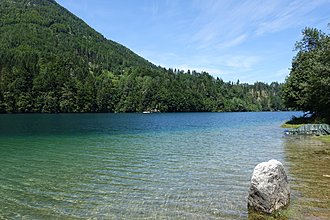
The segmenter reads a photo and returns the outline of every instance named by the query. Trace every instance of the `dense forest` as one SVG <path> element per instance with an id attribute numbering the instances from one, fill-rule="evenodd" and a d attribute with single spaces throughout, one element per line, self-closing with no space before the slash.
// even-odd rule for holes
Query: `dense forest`
<path id="1" fill-rule="evenodd" d="M 315 122 L 326 122 L 330 123 L 330 35 L 325 33 L 320 30 L 313 28 L 305 28 L 302 33 L 303 37 L 300 41 L 296 43 L 296 50 L 298 51 L 292 62 L 292 66 L 290 74 L 283 87 L 283 95 L 286 106 L 302 110 L 309 112 L 312 118 L 314 118 Z"/>
<path id="2" fill-rule="evenodd" d="M 154 65 L 120 44 L 106 39 L 81 20 L 59 5 L 53 0 L 1 0 L 0 7 L 0 113 L 6 113 L 45 112 L 49 113 L 68 112 L 137 112 L 156 109 L 163 112 L 210 111 L 272 111 L 285 109 L 281 97 L 282 85 L 276 82 L 269 84 L 258 82 L 252 85 L 235 82 L 225 82 L 221 79 L 212 77 L 207 72 L 185 71 L 174 69 L 167 69 Z"/>

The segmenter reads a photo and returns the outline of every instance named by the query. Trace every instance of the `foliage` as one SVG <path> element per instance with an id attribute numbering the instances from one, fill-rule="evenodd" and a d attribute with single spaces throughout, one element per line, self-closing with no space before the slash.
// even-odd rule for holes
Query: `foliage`
<path id="1" fill-rule="evenodd" d="M 258 82 L 253 85 L 225 82 L 218 78 L 216 79 L 204 72 L 174 70 L 157 67 L 120 44 L 106 39 L 78 18 L 52 0 L 1 0 L 0 6 L 0 112 L 47 112 L 51 113 L 66 112 L 137 112 L 156 109 L 163 112 L 194 111 L 268 111 L 283 110 L 284 106 L 280 97 L 282 84 L 277 83 L 267 84 Z"/>
<path id="2" fill-rule="evenodd" d="M 301 41 L 297 42 L 296 47 L 297 53 L 292 62 L 292 68 L 289 76 L 286 80 L 283 90 L 285 103 L 288 107 L 292 107 L 300 110 L 312 112 L 317 118 L 323 118 L 330 122 L 330 44 L 330 36 L 314 28 L 305 28 L 302 33 L 303 37 Z"/>

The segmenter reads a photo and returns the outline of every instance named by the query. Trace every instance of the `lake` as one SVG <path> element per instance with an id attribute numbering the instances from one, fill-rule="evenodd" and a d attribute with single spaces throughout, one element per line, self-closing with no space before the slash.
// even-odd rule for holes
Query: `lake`
<path id="1" fill-rule="evenodd" d="M 0 115 L 0 219 L 81 219 L 86 218 L 107 219 L 242 219 L 248 218 L 247 205 L 247 197 L 250 179 L 255 165 L 273 158 L 283 162 L 288 169 L 298 199 L 300 193 L 294 168 L 294 150 L 290 150 L 290 140 L 284 136 L 281 124 L 293 115 L 302 115 L 298 112 L 262 112 L 260 113 L 168 113 L 146 114 L 18 114 Z"/>

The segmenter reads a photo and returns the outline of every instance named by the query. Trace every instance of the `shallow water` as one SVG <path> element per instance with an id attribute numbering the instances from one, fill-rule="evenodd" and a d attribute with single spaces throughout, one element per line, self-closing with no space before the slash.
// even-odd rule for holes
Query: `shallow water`
<path id="1" fill-rule="evenodd" d="M 286 159 L 288 166 L 288 170 L 292 179 L 290 180 L 293 192 L 293 200 L 290 208 L 292 211 L 291 219 L 330 219 L 330 143 L 323 142 L 315 137 L 294 136 L 286 138 L 284 143 L 286 154 Z"/>
<path id="2" fill-rule="evenodd" d="M 292 173 L 292 179 L 298 178 L 294 167 L 298 162 L 293 159 L 295 150 L 291 150 L 290 140 L 283 136 L 283 130 L 279 126 L 294 114 L 300 114 L 289 112 L 276 112 L 274 113 L 185 113 L 163 114 L 71 114 L 49 115 L 0 115 L 0 218 L 27 219 L 80 219 L 84 218 L 111 219 L 227 219 L 246 219 L 248 215 L 246 205 L 246 199 L 251 175 L 256 164 L 273 158 L 284 162 Z M 297 183 L 295 198 L 299 198 L 299 187 Z"/>

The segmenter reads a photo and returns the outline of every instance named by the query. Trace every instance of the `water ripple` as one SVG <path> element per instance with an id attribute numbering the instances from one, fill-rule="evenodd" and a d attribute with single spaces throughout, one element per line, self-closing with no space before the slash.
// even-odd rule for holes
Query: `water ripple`
<path id="1" fill-rule="evenodd" d="M 284 161 L 282 130 L 277 126 L 292 113 L 266 113 L 195 114 L 158 114 L 145 116 L 141 114 L 51 115 L 1 116 L 0 137 L 0 195 L 0 218 L 21 219 L 88 219 L 92 218 L 103 219 L 247 219 L 246 199 L 249 182 L 254 167 L 257 163 L 273 158 Z"/>

